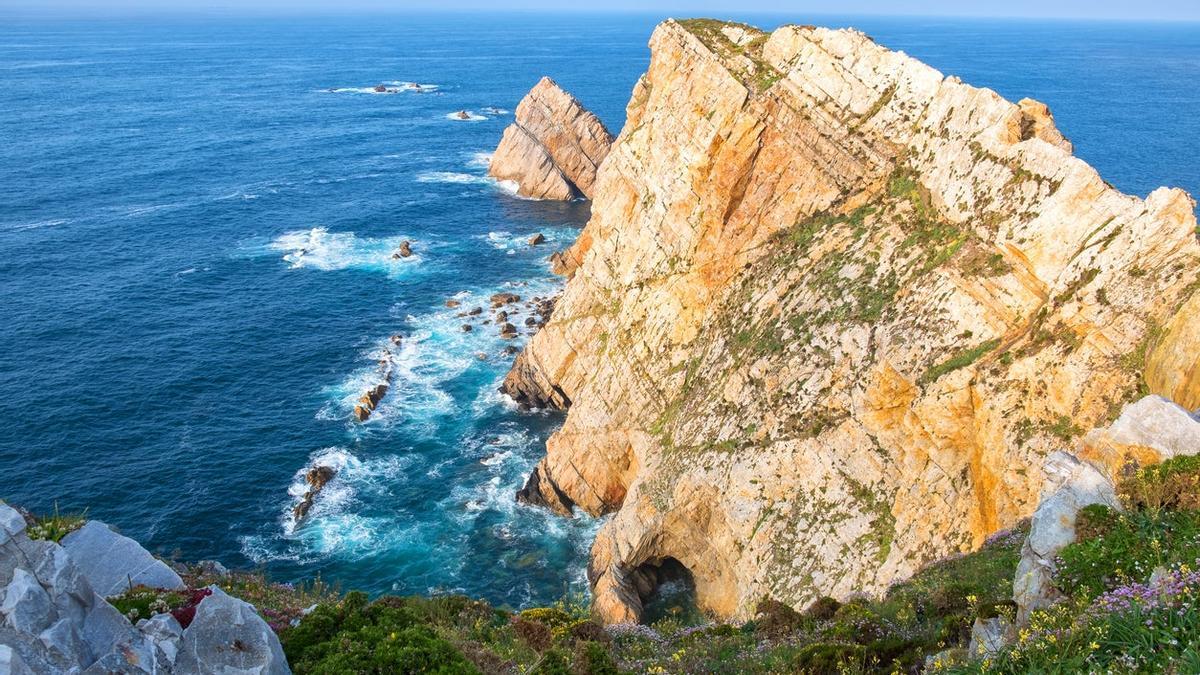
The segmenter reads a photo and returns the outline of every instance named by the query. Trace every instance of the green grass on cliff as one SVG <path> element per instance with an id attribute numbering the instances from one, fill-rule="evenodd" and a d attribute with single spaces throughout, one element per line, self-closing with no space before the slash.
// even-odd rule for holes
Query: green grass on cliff
<path id="1" fill-rule="evenodd" d="M 280 631 L 286 651 L 295 673 L 529 673 L 593 675 L 624 673 L 874 673 L 909 672 L 919 667 L 927 653 L 963 643 L 975 618 L 1011 611 L 1011 582 L 1024 529 L 994 537 L 980 551 L 933 563 L 877 600 L 864 599 L 842 604 L 826 597 L 803 613 L 770 599 L 762 602 L 755 620 L 739 625 L 711 623 L 677 597 L 669 598 L 650 625 L 603 628 L 589 617 L 586 607 L 578 602 L 514 612 L 462 597 L 409 598 L 387 597 L 372 602 L 355 592 L 336 602 L 326 602 L 296 626 Z"/>
<path id="2" fill-rule="evenodd" d="M 37 515 L 33 516 L 33 521 L 26 530 L 29 538 L 59 542 L 67 535 L 83 526 L 88 521 L 86 508 L 83 512 L 61 512 L 56 502 L 53 514 Z"/>
<path id="3" fill-rule="evenodd" d="M 1056 581 L 1066 598 L 1058 605 L 1034 614 L 1032 624 L 1021 631 L 1016 645 L 990 657 L 968 660 L 965 651 L 975 619 L 1013 616 L 1012 583 L 1028 524 L 993 536 L 979 550 L 932 563 L 878 598 L 865 597 L 843 603 L 823 597 L 803 612 L 764 598 L 753 621 L 741 624 L 712 623 L 683 604 L 658 608 L 650 625 L 601 628 L 578 602 L 514 612 L 462 597 L 408 598 L 387 597 L 371 602 L 359 592 L 323 604 L 294 627 L 279 630 L 295 673 L 528 673 L 588 675 L 627 673 L 921 673 L 927 658 L 941 653 L 933 672 L 976 673 L 1200 673 L 1200 536 L 1199 459 L 1185 458 L 1130 474 L 1119 486 L 1125 514 L 1094 507 L 1085 510 L 1078 523 L 1079 541 L 1061 552 Z M 1148 583 L 1156 568 L 1165 581 Z"/>
<path id="4" fill-rule="evenodd" d="M 678 24 L 696 37 L 711 51 L 726 61 L 727 67 L 752 91 L 760 93 L 769 89 L 784 75 L 762 58 L 762 47 L 770 35 L 750 25 L 734 22 L 702 18 L 677 20 Z M 726 27 L 740 28 L 755 37 L 739 45 L 729 38 L 723 31 Z M 745 63 L 740 62 L 739 57 L 744 57 Z"/>

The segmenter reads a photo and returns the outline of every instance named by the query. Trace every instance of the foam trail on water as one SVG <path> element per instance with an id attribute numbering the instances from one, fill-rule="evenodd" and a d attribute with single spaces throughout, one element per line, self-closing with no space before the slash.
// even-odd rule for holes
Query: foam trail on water
<path id="1" fill-rule="evenodd" d="M 368 238 L 358 237 L 350 232 L 331 232 L 322 226 L 308 230 L 287 232 L 270 242 L 266 247 L 268 251 L 282 253 L 282 258 L 294 269 L 309 268 L 327 271 L 347 269 L 360 269 L 385 272 L 390 275 L 398 275 L 420 264 L 422 258 L 418 252 L 408 257 L 394 257 L 402 242 L 408 240 L 413 243 L 413 248 L 419 251 L 421 247 L 416 241 L 400 236 L 381 238 Z"/>
<path id="2" fill-rule="evenodd" d="M 490 177 L 458 172 L 436 171 L 420 173 L 417 177 L 417 181 L 425 183 L 442 183 L 475 184 L 487 185 L 494 184 L 496 181 Z"/>
<path id="3" fill-rule="evenodd" d="M 438 91 L 440 85 L 393 80 L 385 82 L 379 85 L 360 87 L 335 87 L 322 90 L 327 93 L 358 94 L 383 95 L 406 93 L 432 93 Z"/>

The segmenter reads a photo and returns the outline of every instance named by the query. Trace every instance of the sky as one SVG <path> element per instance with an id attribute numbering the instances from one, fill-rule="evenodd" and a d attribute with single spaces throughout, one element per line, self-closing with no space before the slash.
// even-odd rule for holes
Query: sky
<path id="1" fill-rule="evenodd" d="M 802 11 L 813 14 L 866 15 L 899 15 L 1147 20 L 1200 21 L 1200 0 L 1006 0 L 998 1 L 944 0 L 913 0 L 904 4 L 891 0 L 598 0 L 594 2 L 567 2 L 561 0 L 368 0 L 0 0 L 0 21 L 6 16 L 97 16 L 131 14 L 182 13 L 215 14 L 341 14 L 444 10 L 529 11 L 605 11 L 651 13 L 667 15 L 715 16 L 727 13 Z"/>

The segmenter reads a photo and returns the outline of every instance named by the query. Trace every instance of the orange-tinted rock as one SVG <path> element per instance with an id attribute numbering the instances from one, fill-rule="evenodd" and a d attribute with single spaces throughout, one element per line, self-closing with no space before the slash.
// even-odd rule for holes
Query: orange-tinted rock
<path id="1" fill-rule="evenodd" d="M 512 180 L 518 184 L 518 194 L 541 199 L 568 200 L 580 197 L 591 197 L 598 170 L 614 140 L 600 120 L 549 78 L 543 77 L 517 106 L 514 123 L 507 128 L 490 162 L 489 174 L 500 180 Z"/>
<path id="2" fill-rule="evenodd" d="M 1030 514 L 1037 502 L 1045 456 L 1076 444 L 1085 430 L 1104 425 L 1138 391 L 1144 374 L 1154 392 L 1185 399 L 1197 391 L 1197 322 L 1174 317 L 1200 312 L 1191 296 L 1200 256 L 1193 201 L 1182 191 L 1161 189 L 1143 199 L 1121 194 L 1072 153 L 1045 106 L 1029 100 L 1016 104 L 884 48 L 857 31 L 785 26 L 768 35 L 750 27 L 709 21 L 665 22 L 653 33 L 649 69 L 634 88 L 625 126 L 596 178 L 591 220 L 557 266 L 572 276 L 549 321 L 528 341 L 503 386 L 522 405 L 569 408 L 524 496 L 559 511 L 612 512 L 592 548 L 591 578 L 597 610 L 610 622 L 638 615 L 637 569 L 671 557 L 692 572 L 700 605 L 719 616 L 745 618 L 765 596 L 801 608 L 819 596 L 881 591 L 932 559 L 979 546 L 987 535 Z"/>

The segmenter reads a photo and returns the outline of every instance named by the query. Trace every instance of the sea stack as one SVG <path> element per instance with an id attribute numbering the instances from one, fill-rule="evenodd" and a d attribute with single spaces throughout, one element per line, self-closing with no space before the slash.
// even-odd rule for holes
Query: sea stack
<path id="1" fill-rule="evenodd" d="M 519 195 L 533 198 L 564 201 L 582 197 L 591 199 L 598 169 L 613 143 L 613 137 L 599 119 L 548 77 L 543 77 L 518 104 L 514 123 L 506 129 L 490 163 L 489 174 L 500 180 L 511 180 L 517 182 Z"/>

